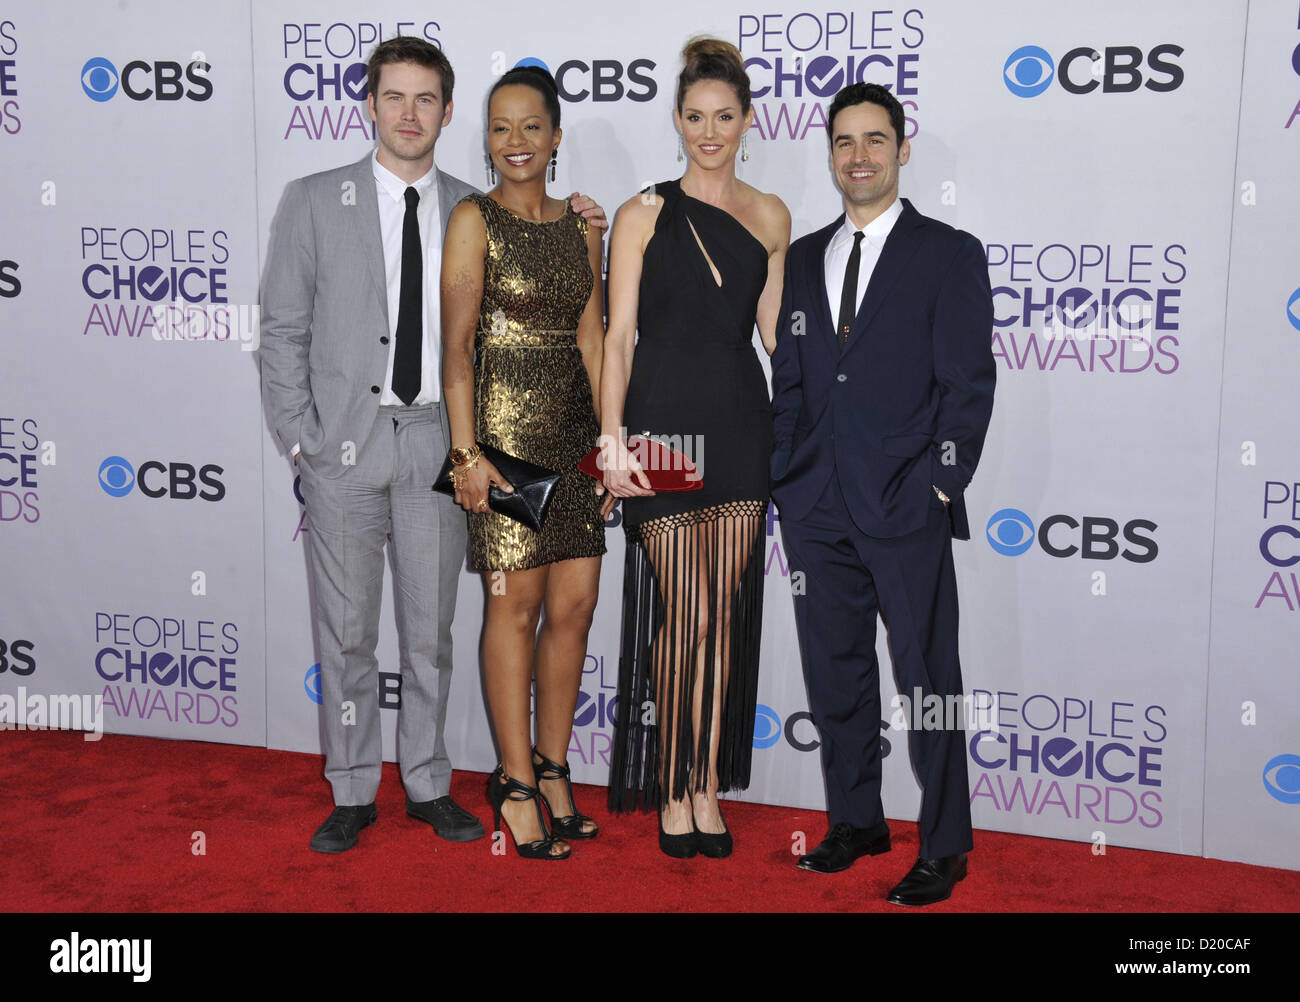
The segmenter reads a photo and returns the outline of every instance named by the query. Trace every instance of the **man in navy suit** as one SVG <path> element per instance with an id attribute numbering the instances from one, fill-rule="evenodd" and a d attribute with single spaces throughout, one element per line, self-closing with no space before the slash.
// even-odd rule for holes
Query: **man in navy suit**
<path id="1" fill-rule="evenodd" d="M 788 254 L 777 347 L 772 360 L 774 425 L 773 486 L 792 574 L 802 571 L 803 591 L 793 600 L 811 711 L 819 730 L 831 828 L 825 840 L 798 863 L 804 869 L 825 874 L 847 869 L 858 857 L 886 852 L 891 844 L 881 801 L 880 696 L 875 641 L 877 612 L 887 625 L 900 692 L 927 705 L 961 694 L 957 593 L 950 539 L 969 537 L 963 492 L 975 472 L 991 413 L 996 373 L 991 348 L 992 306 L 986 259 L 977 238 L 921 214 L 898 196 L 899 171 L 911 156 L 900 102 L 878 84 L 852 84 L 835 95 L 828 116 L 832 170 L 846 210 L 834 223 L 793 243 Z M 924 905 L 945 899 L 964 876 L 972 840 L 964 733 L 960 715 L 933 714 L 944 726 L 910 730 L 912 760 L 923 789 L 918 862 L 886 898 L 897 904 Z"/>

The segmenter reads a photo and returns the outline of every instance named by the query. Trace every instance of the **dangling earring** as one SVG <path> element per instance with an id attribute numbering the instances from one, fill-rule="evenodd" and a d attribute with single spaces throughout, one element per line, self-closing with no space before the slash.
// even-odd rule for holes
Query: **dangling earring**
<path id="1" fill-rule="evenodd" d="M 747 142 L 747 135 L 742 136 L 741 149 L 741 157 L 742 161 L 747 162 L 750 158 Z"/>
<path id="2" fill-rule="evenodd" d="M 494 186 L 497 182 L 497 172 L 494 164 L 491 158 L 490 154 L 485 154 L 485 163 L 489 186 Z"/>
<path id="3" fill-rule="evenodd" d="M 684 160 L 684 146 L 682 136 L 679 134 L 678 148 L 677 153 L 677 161 L 680 162 Z"/>
<path id="4" fill-rule="evenodd" d="M 549 165 L 549 181 L 554 182 L 556 177 L 557 151 L 553 149 L 551 155 Z"/>

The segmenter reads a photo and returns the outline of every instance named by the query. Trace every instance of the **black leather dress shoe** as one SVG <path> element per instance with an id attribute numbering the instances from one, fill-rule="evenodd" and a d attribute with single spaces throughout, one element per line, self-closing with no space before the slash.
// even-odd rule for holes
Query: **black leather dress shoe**
<path id="1" fill-rule="evenodd" d="M 802 857 L 797 865 L 801 869 L 818 873 L 836 873 L 847 869 L 862 855 L 878 855 L 890 850 L 890 838 L 888 826 L 884 822 L 871 828 L 860 828 L 841 822 L 832 827 L 820 845 Z"/>
<path id="2" fill-rule="evenodd" d="M 920 858 L 901 882 L 890 891 L 886 899 L 891 903 L 913 906 L 924 906 L 950 898 L 953 886 L 967 875 L 966 854 L 935 859 Z"/>
<path id="3" fill-rule="evenodd" d="M 468 842 L 482 837 L 486 834 L 482 823 L 470 813 L 455 803 L 449 795 L 431 801 L 417 802 L 407 799 L 406 808 L 408 816 L 429 823 L 441 838 L 456 842 Z"/>
<path id="4" fill-rule="evenodd" d="M 357 844 L 360 831 L 375 822 L 377 817 L 376 805 L 372 803 L 367 805 L 336 807 L 312 837 L 309 847 L 314 851 L 331 854 L 341 853 L 353 847 Z"/>

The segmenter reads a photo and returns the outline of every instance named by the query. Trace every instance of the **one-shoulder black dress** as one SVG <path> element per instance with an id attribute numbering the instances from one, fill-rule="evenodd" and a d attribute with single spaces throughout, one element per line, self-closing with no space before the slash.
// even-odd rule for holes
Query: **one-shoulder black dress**
<path id="1" fill-rule="evenodd" d="M 656 807 L 707 786 L 707 768 L 711 731 L 717 728 L 719 790 L 744 789 L 750 777 L 762 608 L 763 562 L 772 442 L 770 401 L 763 372 L 752 343 L 758 301 L 767 279 L 768 257 L 765 247 L 730 213 L 685 194 L 677 180 L 653 188 L 664 201 L 645 251 L 639 293 L 638 336 L 623 413 L 627 435 L 643 434 L 686 455 L 701 475 L 704 489 L 623 500 L 623 521 L 627 538 L 618 702 L 609 799 L 612 810 Z M 700 727 L 693 726 L 692 703 L 701 705 Z"/>

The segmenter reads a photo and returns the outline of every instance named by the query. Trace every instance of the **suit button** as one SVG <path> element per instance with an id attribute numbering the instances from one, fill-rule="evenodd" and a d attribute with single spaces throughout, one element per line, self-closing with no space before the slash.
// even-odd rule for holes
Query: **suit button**
<path id="1" fill-rule="evenodd" d="M 842 383 L 847 381 L 847 376 L 841 373 L 837 375 L 837 381 Z"/>
<path id="2" fill-rule="evenodd" d="M 388 336 L 381 336 L 380 341 L 381 344 L 386 345 L 388 344 L 390 340 Z"/>
<path id="3" fill-rule="evenodd" d="M 379 394 L 381 391 L 380 387 L 376 385 L 372 385 L 371 390 L 372 394 Z"/>

